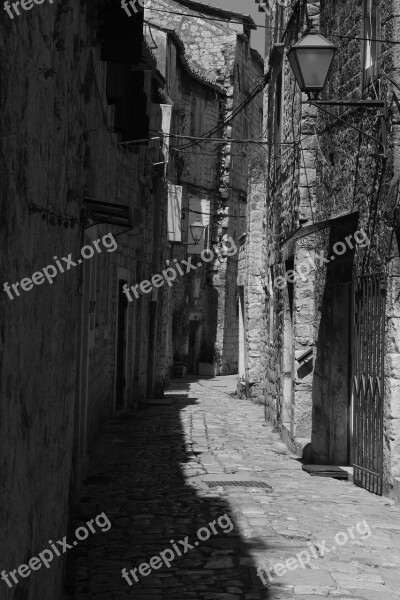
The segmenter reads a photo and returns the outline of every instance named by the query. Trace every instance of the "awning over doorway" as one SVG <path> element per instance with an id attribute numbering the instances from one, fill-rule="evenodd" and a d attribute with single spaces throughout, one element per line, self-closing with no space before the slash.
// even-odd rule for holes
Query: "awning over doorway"
<path id="1" fill-rule="evenodd" d="M 131 210 L 129 205 L 125 205 L 107 202 L 103 202 L 87 198 L 85 198 L 83 202 L 85 209 L 87 210 L 89 223 L 84 227 L 86 229 L 96 224 L 105 224 L 114 225 L 126 228 L 128 230 L 133 228 L 133 220 Z"/>
<path id="2" fill-rule="evenodd" d="M 283 241 L 282 248 L 285 259 L 293 254 L 294 248 L 294 243 L 298 240 L 306 236 L 317 232 L 323 229 L 327 228 L 341 220 L 358 213 L 358 208 L 354 208 L 350 210 L 330 218 L 303 226 L 298 229 Z"/>

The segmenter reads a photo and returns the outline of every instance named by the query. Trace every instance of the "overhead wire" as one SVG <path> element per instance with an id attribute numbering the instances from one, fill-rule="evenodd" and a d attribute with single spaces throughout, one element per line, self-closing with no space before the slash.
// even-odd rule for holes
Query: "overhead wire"
<path id="1" fill-rule="evenodd" d="M 271 146 L 290 146 L 284 154 L 294 148 L 296 144 L 300 144 L 300 148 L 305 170 L 306 168 L 304 154 L 304 150 L 302 146 L 303 138 L 299 140 L 288 143 L 271 144 L 267 142 L 260 141 L 259 138 L 253 139 L 225 139 L 211 138 L 210 136 L 231 122 L 254 98 L 261 91 L 262 91 L 267 83 L 265 75 L 263 78 L 263 85 L 258 84 L 249 95 L 224 121 L 208 131 L 204 133 L 202 137 L 188 136 L 180 136 L 176 134 L 169 134 L 169 137 L 174 137 L 178 139 L 188 139 L 194 143 L 184 145 L 180 148 L 174 147 L 174 150 L 194 154 L 202 154 L 202 153 L 188 150 L 199 142 L 207 141 L 212 143 L 216 142 L 221 143 L 252 143 L 260 145 L 265 150 L 264 145 Z M 353 36 L 338 34 L 326 34 L 326 37 L 364 41 L 371 41 L 391 44 L 400 45 L 400 41 L 391 39 L 374 38 L 358 36 Z M 235 21 L 231 19 L 221 19 L 200 15 L 201 19 L 229 24 L 238 24 L 244 25 L 244 21 Z M 170 11 L 161 9 L 151 8 L 150 10 L 186 17 L 199 18 L 199 15 Z M 257 28 L 286 31 L 287 28 L 278 28 L 266 25 L 261 25 L 255 24 Z M 361 138 L 362 133 L 374 141 L 379 141 L 365 133 L 364 131 L 348 124 L 352 128 L 358 132 Z M 332 116 L 336 116 L 326 110 L 323 111 Z M 194 212 L 198 214 L 206 214 L 192 211 L 188 208 L 189 212 Z M 310 199 L 310 207 L 312 212 L 311 197 Z M 212 155 L 212 153 L 203 153 L 205 155 Z M 308 184 L 307 186 L 309 192 L 310 192 Z"/>
<path id="2" fill-rule="evenodd" d="M 189 150 L 191 149 L 185 150 L 181 149 L 175 146 L 170 146 L 170 150 L 174 150 L 178 152 L 181 152 L 185 154 L 191 154 L 195 156 L 214 156 L 216 155 L 216 151 L 212 152 L 202 152 L 194 150 Z M 235 153 L 230 153 L 230 156 L 246 156 L 246 150 L 242 150 L 241 152 Z"/>
<path id="3" fill-rule="evenodd" d="M 182 208 L 182 212 L 188 212 L 201 215 L 212 217 L 213 216 L 212 213 L 207 213 L 187 208 Z M 229 215 L 229 218 L 246 218 L 246 215 Z"/>
<path id="4" fill-rule="evenodd" d="M 265 75 L 259 76 L 257 85 L 252 89 L 247 97 L 224 119 L 222 123 L 219 123 L 215 126 L 202 134 L 201 138 L 192 138 L 191 143 L 186 144 L 181 147 L 181 150 L 192 147 L 201 143 L 203 139 L 209 139 L 210 136 L 229 124 L 235 117 L 243 111 L 246 107 L 266 86 L 270 78 L 270 72 L 268 71 Z M 165 11 L 161 9 L 153 9 L 162 12 L 170 12 L 175 14 L 170 11 Z M 151 25 L 151 21 L 146 20 L 147 24 Z M 221 141 L 226 142 L 225 138 Z"/>
<path id="5" fill-rule="evenodd" d="M 208 17 L 202 14 L 194 14 L 184 13 L 149 7 L 145 7 L 146 10 L 161 12 L 179 16 L 195 18 L 199 19 L 220 22 L 228 24 L 234 24 L 245 25 L 244 21 L 235 21 L 231 19 L 225 19 L 212 17 Z M 327 37 L 335 37 L 345 39 L 365 41 L 370 41 L 400 45 L 400 40 L 373 38 L 358 36 L 351 36 L 339 34 L 323 34 Z M 276 31 L 286 31 L 286 28 L 263 25 L 255 23 L 254 24 L 256 28 L 265 29 L 270 29 Z"/>
<path id="6" fill-rule="evenodd" d="M 295 143 L 300 143 L 300 140 L 295 140 L 290 142 L 274 143 L 267 142 L 260 139 L 262 136 L 255 138 L 205 138 L 196 136 L 184 135 L 177 134 L 158 132 L 162 135 L 179 139 L 186 139 L 204 141 L 215 143 L 253 143 L 263 145 L 269 145 L 274 146 L 278 145 L 285 146 L 290 146 Z M 159 136 L 151 138 L 147 138 L 143 140 L 136 140 L 136 142 L 148 141 L 152 140 L 159 139 Z"/>
<path id="7" fill-rule="evenodd" d="M 253 89 L 245 99 L 233 110 L 231 114 L 226 117 L 223 122 L 218 124 L 209 130 L 202 134 L 202 137 L 206 138 L 220 129 L 226 126 L 239 114 L 243 111 L 246 107 L 264 88 L 267 82 L 268 74 L 261 76 L 259 82 Z M 188 144 L 182 148 L 191 147 L 195 144 Z"/>
<path id="8" fill-rule="evenodd" d="M 331 112 L 327 110 L 323 107 L 320 105 L 316 105 L 312 100 L 308 103 L 312 106 L 318 106 L 318 108 L 328 115 L 332 117 L 332 116 L 339 121 L 343 123 L 348 127 L 362 134 L 370 139 L 376 143 L 380 144 L 383 148 L 383 145 L 381 141 L 375 138 L 361 129 L 351 124 L 346 122 L 345 120 Z"/>
<path id="9" fill-rule="evenodd" d="M 151 141 L 159 140 L 163 136 L 197 140 L 223 144 L 229 143 L 252 143 L 261 147 L 268 146 L 272 147 L 277 146 L 288 146 L 290 150 L 293 145 L 301 143 L 304 138 L 297 140 L 279 143 L 263 141 L 260 138 L 264 137 L 259 135 L 259 138 L 251 139 L 237 138 L 239 139 L 223 138 L 205 138 L 190 136 L 186 136 L 175 134 L 167 134 L 159 131 L 159 135 L 147 138 L 140 139 L 128 142 L 120 142 L 115 145 L 131 145 L 145 143 Z M 179 151 L 182 149 L 175 146 L 171 146 L 170 149 Z M 190 151 L 195 155 L 196 151 Z"/>
<path id="10" fill-rule="evenodd" d="M 163 134 L 180 139 L 187 139 L 193 142 L 179 148 L 175 147 L 176 151 L 188 152 L 191 147 L 205 141 L 223 143 L 252 143 L 259 144 L 265 150 L 264 145 L 275 146 L 291 146 L 284 154 L 292 148 L 296 143 L 300 143 L 301 147 L 301 152 L 304 160 L 303 148 L 301 144 L 302 140 L 287 143 L 271 144 L 255 139 L 248 139 L 210 138 L 211 135 L 231 122 L 237 115 L 241 113 L 244 109 L 264 88 L 268 82 L 268 73 L 262 77 L 260 83 L 251 91 L 249 95 L 225 120 L 206 132 L 201 137 L 191 136 L 179 136 L 176 134 Z M 151 8 L 150 10 L 181 16 L 196 18 L 200 18 L 206 20 L 222 22 L 228 24 L 244 24 L 243 21 L 235 21 L 231 19 L 220 19 L 203 15 L 198 15 L 167 10 L 163 9 Z M 359 36 L 348 36 L 340 34 L 327 34 L 327 37 L 334 37 L 354 40 L 383 42 L 395 44 L 400 44 L 400 41 L 388 39 L 370 38 Z M 268 29 L 279 30 L 286 32 L 287 28 L 275 27 L 255 24 L 256 27 Z M 349 125 L 354 129 L 360 133 L 366 134 L 361 129 Z M 323 111 L 330 115 L 332 114 L 327 111 Z M 370 135 L 374 141 L 378 141 Z M 192 152 L 194 154 L 202 154 L 200 153 Z"/>

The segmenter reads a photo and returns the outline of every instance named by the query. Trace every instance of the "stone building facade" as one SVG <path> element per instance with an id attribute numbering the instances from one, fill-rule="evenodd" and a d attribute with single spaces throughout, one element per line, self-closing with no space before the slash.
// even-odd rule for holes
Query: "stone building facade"
<path id="1" fill-rule="evenodd" d="M 158 0 L 145 5 L 146 20 L 156 27 L 175 31 L 183 44 L 185 57 L 197 81 L 191 91 L 185 83 L 178 89 L 180 77 L 172 87 L 174 135 L 200 137 L 207 133 L 216 140 L 196 144 L 192 139 L 172 137 L 171 164 L 168 176 L 172 183 L 183 187 L 183 213 L 187 218 L 181 227 L 187 232 L 183 242 L 191 241 L 187 226 L 200 215 L 206 227 L 206 246 L 218 247 L 217 257 L 177 286 L 174 293 L 174 310 L 180 317 L 182 333 L 175 338 L 175 350 L 183 347 L 182 355 L 174 358 L 185 360 L 190 371 L 197 372 L 199 362 L 210 362 L 214 359 L 221 374 L 238 373 L 239 327 L 237 275 L 237 253 L 230 255 L 230 244 L 223 243 L 230 235 L 236 245 L 245 228 L 247 193 L 248 145 L 233 141 L 260 137 L 262 122 L 262 98 L 261 94 L 231 121 L 225 123 L 234 110 L 245 100 L 263 75 L 263 64 L 260 56 L 250 48 L 250 36 L 255 23 L 248 17 L 188 0 L 182 1 Z M 204 247 L 187 246 L 187 253 L 197 262 L 200 252 Z M 184 250 L 174 246 L 174 256 L 184 256 Z M 225 24 L 223 19 L 233 19 L 236 24 Z M 201 81 L 204 90 L 200 95 L 197 91 Z"/>
<path id="2" fill-rule="evenodd" d="M 192 373 L 197 370 L 202 337 L 206 337 L 205 322 L 209 314 L 209 307 L 213 299 L 206 268 L 198 268 L 200 252 L 209 247 L 211 226 L 210 212 L 216 201 L 216 187 L 218 172 L 218 155 L 203 151 L 191 143 L 187 136 L 201 136 L 204 130 L 216 127 L 219 123 L 221 104 L 225 95 L 225 89 L 206 77 L 187 59 L 184 45 L 174 30 L 154 22 L 146 25 L 146 38 L 156 57 L 159 72 L 165 83 L 163 90 L 164 108 L 167 116 L 165 138 L 168 144 L 168 163 L 165 167 L 165 179 L 169 197 L 169 211 L 174 211 L 173 202 L 179 203 L 175 222 L 170 219 L 168 224 L 169 246 L 168 267 L 176 269 L 177 277 L 168 290 L 169 312 L 167 319 L 171 326 L 167 337 L 165 350 L 169 365 L 178 373 L 178 368 L 181 363 Z M 199 219 L 204 223 L 205 230 L 202 240 L 197 246 L 191 244 L 190 225 Z M 188 254 L 196 268 L 186 274 L 187 267 L 180 261 L 188 259 Z M 184 274 L 180 276 L 176 263 L 181 264 Z"/>
<path id="3" fill-rule="evenodd" d="M 263 403 L 263 371 L 264 365 L 262 343 L 263 345 L 263 319 L 265 300 L 262 274 L 264 270 L 263 260 L 266 187 L 265 183 L 266 159 L 265 149 L 255 148 L 252 152 L 249 168 L 248 198 L 246 210 L 246 230 L 239 239 L 238 283 L 239 295 L 239 369 L 238 394 L 242 397 L 248 397 L 259 403 Z"/>
<path id="4" fill-rule="evenodd" d="M 241 275 L 249 278 L 245 317 L 262 323 L 260 337 L 249 326 L 244 332 L 248 356 L 244 365 L 243 391 L 265 405 L 266 416 L 277 424 L 285 441 L 311 464 L 354 466 L 355 483 L 373 492 L 399 495 L 400 460 L 399 329 L 399 226 L 398 203 L 399 160 L 398 141 L 399 117 L 398 46 L 384 40 L 399 39 L 398 2 L 387 0 L 312 2 L 294 0 L 267 12 L 266 19 L 266 61 L 269 81 L 264 98 L 264 118 L 267 131 L 268 153 L 264 179 L 257 170 L 253 200 L 249 199 L 251 234 L 259 252 L 260 228 L 257 224 L 262 220 L 263 265 L 258 278 L 248 270 Z M 297 42 L 311 22 L 338 47 L 322 100 L 385 100 L 387 108 L 351 106 L 312 106 L 300 92 L 287 59 L 288 49 Z M 243 262 L 252 260 L 252 248 L 242 250 Z M 259 301 L 254 311 L 253 296 Z"/>
<path id="5" fill-rule="evenodd" d="M 100 423 L 133 409 L 161 391 L 168 376 L 168 364 L 161 346 L 168 329 L 164 296 L 143 295 L 137 303 L 129 302 L 122 288 L 163 269 L 168 255 L 166 222 L 168 194 L 159 164 L 163 159 L 161 142 L 147 142 L 150 131 L 159 129 L 162 121 L 160 89 L 164 83 L 157 72 L 156 60 L 143 37 L 143 12 L 122 21 L 121 3 L 105 0 L 94 5 L 67 1 L 61 4 L 43 4 L 11 20 L 2 17 L 0 43 L 2 56 L 8 56 L 1 69 L 2 123 L 0 150 L 4 167 L 1 180 L 0 271 L 5 286 L 0 297 L 0 378 L 1 524 L 0 545 L 1 569 L 12 571 L 48 546 L 48 540 L 62 540 L 68 531 L 68 503 L 78 495 Z M 57 559 L 50 568 L 24 579 L 11 589 L 2 579 L 0 597 L 5 600 L 20 598 L 50 600 L 62 597 L 63 559 Z M 52 265 L 58 276 L 33 286 L 30 278 L 48 265 Z M 66 266 L 69 259 L 79 264 Z"/>

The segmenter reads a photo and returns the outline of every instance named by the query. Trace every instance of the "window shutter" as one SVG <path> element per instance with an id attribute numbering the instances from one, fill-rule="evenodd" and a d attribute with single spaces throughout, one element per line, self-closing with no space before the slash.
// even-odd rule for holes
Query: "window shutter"
<path id="1" fill-rule="evenodd" d="M 182 242 L 181 227 L 182 199 L 182 193 L 183 189 L 182 186 L 168 184 L 168 241 Z"/>

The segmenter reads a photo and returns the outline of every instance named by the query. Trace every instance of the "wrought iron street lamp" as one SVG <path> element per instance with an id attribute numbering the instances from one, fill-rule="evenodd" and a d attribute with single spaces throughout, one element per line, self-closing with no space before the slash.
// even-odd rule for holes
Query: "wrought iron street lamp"
<path id="1" fill-rule="evenodd" d="M 193 241 L 193 242 L 186 243 L 179 241 L 170 241 L 171 247 L 171 260 L 172 258 L 172 250 L 175 245 L 184 246 L 197 246 L 200 242 L 206 228 L 206 227 L 198 217 L 197 220 L 190 225 L 189 227 Z"/>
<path id="2" fill-rule="evenodd" d="M 302 92 L 306 92 L 310 98 L 310 94 L 314 94 L 314 99 L 317 99 L 319 93 L 324 89 L 337 47 L 323 36 L 312 26 L 306 33 L 301 40 L 290 49 L 288 53 L 288 59 L 298 84 Z"/>
<path id="3" fill-rule="evenodd" d="M 327 114 L 346 124 L 360 133 L 380 144 L 385 158 L 387 154 L 386 125 L 386 100 L 318 100 L 319 93 L 325 88 L 337 47 L 323 36 L 315 27 L 311 26 L 305 33 L 301 40 L 289 49 L 288 60 L 301 91 L 308 95 L 308 100 L 304 102 L 315 106 Z M 381 119 L 382 133 L 382 141 L 377 139 L 358 128 L 345 122 L 339 117 L 323 108 L 323 105 L 338 106 L 345 106 L 383 109 L 378 115 Z"/>
<path id="4" fill-rule="evenodd" d="M 194 245 L 198 245 L 199 244 L 204 232 L 206 227 L 199 218 L 195 222 L 190 225 L 190 229 Z"/>
<path id="5" fill-rule="evenodd" d="M 325 105 L 360 106 L 366 108 L 386 108 L 385 102 L 381 100 L 318 100 L 319 93 L 325 88 L 334 57 L 337 47 L 324 37 L 315 27 L 311 26 L 298 43 L 291 47 L 288 53 L 288 59 L 297 82 L 302 92 L 307 93 L 310 103 L 318 105 Z"/>

